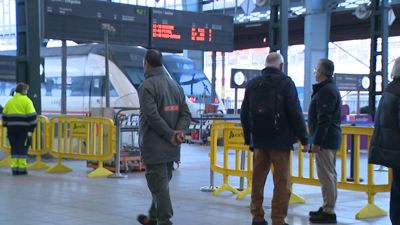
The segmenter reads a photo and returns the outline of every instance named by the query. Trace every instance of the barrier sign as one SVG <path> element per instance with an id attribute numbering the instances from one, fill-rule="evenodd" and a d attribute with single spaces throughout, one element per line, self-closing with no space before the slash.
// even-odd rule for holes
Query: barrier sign
<path id="1" fill-rule="evenodd" d="M 71 122 L 71 126 L 70 128 L 71 132 L 71 136 L 74 138 L 77 137 L 86 138 L 88 130 L 88 125 L 87 123 L 77 122 Z"/>
<path id="2" fill-rule="evenodd" d="M 244 135 L 243 131 L 237 130 L 228 130 L 229 134 L 228 141 L 227 140 L 228 145 L 244 145 Z"/>

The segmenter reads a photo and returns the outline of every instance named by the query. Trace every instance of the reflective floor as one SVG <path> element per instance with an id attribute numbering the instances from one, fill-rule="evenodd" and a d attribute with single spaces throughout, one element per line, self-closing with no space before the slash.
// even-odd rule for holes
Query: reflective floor
<path id="1" fill-rule="evenodd" d="M 136 171 L 129 173 L 127 178 L 120 179 L 102 178 L 86 178 L 92 169 L 86 167 L 86 161 L 65 161 L 64 164 L 73 168 L 73 172 L 48 174 L 41 170 L 30 171 L 28 176 L 12 176 L 9 167 L 0 167 L 0 225 L 70 225 L 93 224 L 99 225 L 122 224 L 140 224 L 135 220 L 138 213 L 146 213 L 150 205 L 151 197 L 147 187 L 143 171 Z M 199 189 L 210 184 L 209 156 L 209 146 L 183 145 L 182 150 L 182 162 L 180 168 L 175 171 L 170 185 L 170 189 L 174 210 L 173 222 L 177 225 L 244 225 L 251 224 L 251 215 L 249 211 L 250 195 L 238 201 L 235 194 L 224 192 L 217 196 L 213 196 L 210 192 L 203 192 Z M 337 205 L 338 224 L 391 224 L 388 216 L 363 219 L 355 219 L 355 214 L 361 210 L 367 203 L 367 194 L 359 192 L 339 190 Z M 307 199 L 307 203 L 290 205 L 287 220 L 289 224 L 299 225 L 308 224 L 308 211 L 318 209 L 322 201 L 319 187 L 294 184 L 295 193 Z M 266 183 L 264 207 L 266 212 L 266 220 L 271 223 L 270 216 L 270 206 L 273 184 L 270 176 Z M 389 210 L 389 193 L 378 193 L 375 197 L 375 204 L 387 211 Z M 239 178 L 231 176 L 230 183 L 234 186 L 240 186 Z M 222 185 L 222 176 L 215 173 L 215 185 Z M 387 172 L 375 172 L 375 176 L 387 179 Z M 366 155 L 363 155 L 361 161 L 366 163 Z M 1 151 L 0 158 L 5 158 L 4 151 Z M 360 175 L 366 177 L 366 173 L 363 169 Z M 56 161 L 51 161 L 47 164 L 55 165 Z M 223 156 L 221 150 L 217 157 Z"/>

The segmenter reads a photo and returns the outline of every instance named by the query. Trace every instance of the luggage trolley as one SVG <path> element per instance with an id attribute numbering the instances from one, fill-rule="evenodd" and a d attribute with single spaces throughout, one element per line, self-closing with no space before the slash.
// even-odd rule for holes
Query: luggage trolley
<path id="1" fill-rule="evenodd" d="M 138 144 L 139 118 L 139 114 L 129 114 L 125 115 L 121 113 L 124 111 L 132 111 L 141 110 L 138 108 L 119 108 L 113 108 L 119 110 L 116 114 L 114 119 L 114 123 L 117 127 L 117 150 L 119 147 L 119 157 L 114 157 L 112 160 L 103 162 L 103 167 L 111 171 L 117 171 L 115 161 L 119 160 L 119 164 L 120 172 L 129 172 L 133 170 L 142 170 L 146 168 L 141 162 L 140 154 L 140 150 Z M 89 162 L 89 160 L 86 167 L 97 168 L 97 163 Z"/>

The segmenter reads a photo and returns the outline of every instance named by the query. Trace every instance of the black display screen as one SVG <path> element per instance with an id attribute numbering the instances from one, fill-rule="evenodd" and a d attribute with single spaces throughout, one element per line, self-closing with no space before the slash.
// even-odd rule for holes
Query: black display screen
<path id="1" fill-rule="evenodd" d="M 210 51 L 223 51 L 228 52 L 233 51 L 233 16 L 181 11 L 155 8 L 151 8 L 151 21 L 152 25 L 150 35 L 150 46 L 154 48 L 167 49 L 184 49 Z"/>
<path id="2" fill-rule="evenodd" d="M 104 30 L 101 29 L 103 23 L 107 23 L 113 26 L 116 31 L 114 34 L 108 34 L 108 42 L 114 44 L 136 45 L 149 47 L 149 16 L 150 8 L 141 6 L 114 3 L 88 0 L 46 0 L 44 7 L 45 16 L 44 21 L 44 38 L 66 40 L 72 40 L 78 42 L 104 42 Z"/>

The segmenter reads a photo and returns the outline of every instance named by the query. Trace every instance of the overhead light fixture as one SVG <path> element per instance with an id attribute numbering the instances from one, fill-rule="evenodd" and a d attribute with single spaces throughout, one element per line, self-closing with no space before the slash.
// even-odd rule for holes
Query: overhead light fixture
<path id="1" fill-rule="evenodd" d="M 263 25 L 260 23 L 256 23 L 258 24 L 249 24 L 245 25 L 246 28 L 253 27 L 258 27 Z"/>

